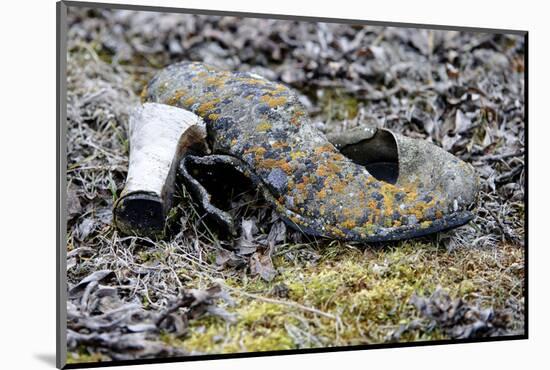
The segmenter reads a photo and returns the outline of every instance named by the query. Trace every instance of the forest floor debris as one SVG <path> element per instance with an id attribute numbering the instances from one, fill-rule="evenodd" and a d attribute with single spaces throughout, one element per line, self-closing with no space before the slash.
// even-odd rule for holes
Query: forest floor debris
<path id="1" fill-rule="evenodd" d="M 68 302 L 68 362 L 78 362 L 216 353 L 303 348 L 519 334 L 524 332 L 524 199 L 525 195 L 524 42 L 520 36 L 260 19 L 69 8 L 67 82 L 68 92 L 67 147 L 68 213 L 67 250 Z M 219 237 L 194 207 L 184 188 L 179 187 L 169 221 L 173 236 L 162 241 L 120 236 L 111 226 L 111 206 L 123 187 L 127 169 L 128 143 L 127 135 L 128 113 L 139 100 L 141 89 L 158 69 L 181 60 L 197 60 L 225 69 L 251 71 L 286 84 L 298 91 L 317 128 L 327 133 L 364 125 L 383 126 L 408 136 L 428 139 L 475 166 L 483 181 L 478 214 L 469 225 L 431 238 L 380 245 L 360 245 L 323 240 L 309 240 L 286 227 L 251 189 L 232 198 L 234 215 L 241 224 L 241 235 L 235 240 Z"/>

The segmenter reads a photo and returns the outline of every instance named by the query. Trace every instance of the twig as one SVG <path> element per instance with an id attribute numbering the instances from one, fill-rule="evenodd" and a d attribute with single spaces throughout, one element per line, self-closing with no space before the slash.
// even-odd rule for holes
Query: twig
<path id="1" fill-rule="evenodd" d="M 522 172 L 523 168 L 523 166 L 521 165 L 516 167 L 513 170 L 498 177 L 495 180 L 496 183 L 504 183 L 509 181 L 516 176 Z"/>
<path id="2" fill-rule="evenodd" d="M 319 310 L 315 308 L 302 305 L 298 303 L 291 301 L 287 301 L 270 298 L 260 296 L 250 293 L 245 292 L 226 286 L 225 288 L 232 291 L 247 297 L 250 298 L 262 301 L 269 303 L 284 305 L 295 308 L 305 311 L 313 313 L 317 315 L 321 316 L 335 320 L 339 320 L 336 316 Z"/>
<path id="3" fill-rule="evenodd" d="M 524 151 L 522 149 L 521 151 L 510 153 L 506 153 L 498 155 L 493 155 L 483 156 L 479 159 L 486 161 L 496 161 L 505 159 L 513 157 L 518 157 L 523 155 Z"/>
<path id="4" fill-rule="evenodd" d="M 517 238 L 513 235 L 510 234 L 507 230 L 505 226 L 498 216 L 492 211 L 488 208 L 486 208 L 486 210 L 496 222 L 498 224 L 497 225 L 504 235 L 506 237 L 510 240 L 517 240 Z"/>
<path id="5" fill-rule="evenodd" d="M 158 326 L 171 314 L 178 310 L 179 308 L 184 307 L 188 307 L 197 299 L 191 294 L 184 294 L 180 299 L 171 305 L 162 312 L 161 312 L 159 316 L 155 319 L 154 324 Z"/>

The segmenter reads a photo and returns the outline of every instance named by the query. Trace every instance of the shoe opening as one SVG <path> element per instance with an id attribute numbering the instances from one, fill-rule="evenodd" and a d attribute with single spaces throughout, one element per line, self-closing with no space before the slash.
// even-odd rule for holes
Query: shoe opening
<path id="1" fill-rule="evenodd" d="M 213 206 L 229 213 L 234 208 L 234 204 L 239 198 L 256 194 L 253 184 L 246 176 L 228 163 L 220 161 L 206 164 L 201 162 L 189 161 L 187 165 L 187 170 L 200 184 L 210 195 L 209 201 Z"/>
<path id="2" fill-rule="evenodd" d="M 399 161 L 397 144 L 393 135 L 385 130 L 378 130 L 372 138 L 366 139 L 355 144 L 347 145 L 340 152 L 354 162 L 366 168 L 368 172 L 378 180 L 392 184 L 396 184 L 399 174 Z"/>
<path id="3" fill-rule="evenodd" d="M 131 234 L 147 236 L 154 234 L 160 233 L 164 230 L 165 216 L 162 201 L 155 195 L 142 192 L 137 192 L 125 196 L 121 198 L 114 211 L 114 216 L 118 227 L 124 230 L 129 230 Z"/>

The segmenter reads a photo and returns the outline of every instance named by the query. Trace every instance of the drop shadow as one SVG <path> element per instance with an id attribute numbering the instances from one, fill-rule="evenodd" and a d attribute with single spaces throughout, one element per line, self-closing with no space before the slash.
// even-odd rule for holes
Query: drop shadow
<path id="1" fill-rule="evenodd" d="M 55 368 L 56 366 L 56 355 L 54 354 L 49 354 L 51 353 L 46 354 L 42 353 L 43 354 L 34 354 L 34 357 L 42 362 Z"/>

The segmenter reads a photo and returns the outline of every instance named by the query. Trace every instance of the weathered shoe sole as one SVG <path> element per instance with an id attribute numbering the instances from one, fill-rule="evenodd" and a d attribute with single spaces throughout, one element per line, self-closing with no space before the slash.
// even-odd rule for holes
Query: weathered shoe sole
<path id="1" fill-rule="evenodd" d="M 253 186 L 259 189 L 264 198 L 271 204 L 276 205 L 276 210 L 286 224 L 296 230 L 308 235 L 318 237 L 325 237 L 325 233 L 318 231 L 323 229 L 323 224 L 310 223 L 306 226 L 298 224 L 294 221 L 302 216 L 280 206 L 263 181 L 243 161 L 227 155 L 210 155 L 201 157 L 188 155 L 180 162 L 179 173 L 182 177 L 186 187 L 198 204 L 202 211 L 207 213 L 221 228 L 236 236 L 237 231 L 232 218 L 228 213 L 212 204 L 211 195 L 193 173 L 193 171 L 198 171 L 203 173 L 210 172 L 216 173 L 223 166 L 231 168 L 250 180 Z M 451 214 L 432 222 L 429 226 L 420 228 L 415 225 L 393 228 L 386 233 L 366 236 L 350 235 L 341 239 L 352 241 L 373 242 L 389 241 L 413 238 L 462 226 L 472 219 L 473 215 L 470 211 L 464 211 Z"/>

